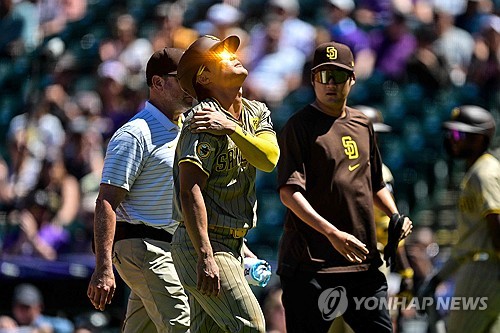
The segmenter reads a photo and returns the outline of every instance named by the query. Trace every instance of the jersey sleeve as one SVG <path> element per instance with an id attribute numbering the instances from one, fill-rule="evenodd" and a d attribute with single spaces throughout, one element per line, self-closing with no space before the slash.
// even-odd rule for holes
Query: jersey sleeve
<path id="1" fill-rule="evenodd" d="M 144 145 L 140 142 L 138 138 L 128 131 L 118 131 L 113 136 L 108 144 L 100 183 L 112 185 L 123 188 L 130 191 L 136 179 L 142 170 L 145 152 Z"/>
<path id="2" fill-rule="evenodd" d="M 258 121 L 255 132 L 256 136 L 260 133 L 265 131 L 275 133 L 273 129 L 273 124 L 271 118 L 271 112 L 264 103 L 259 102 L 258 105 L 259 114 Z"/>
<path id="3" fill-rule="evenodd" d="M 307 134 L 303 131 L 301 126 L 297 126 L 297 122 L 289 121 L 281 133 L 279 140 L 279 144 L 281 151 L 281 155 L 278 164 L 278 189 L 285 185 L 297 185 L 306 191 L 306 178 L 304 166 L 305 164 L 305 153 L 303 141 Z"/>
<path id="4" fill-rule="evenodd" d="M 218 149 L 219 149 L 219 137 L 205 133 L 192 133 L 185 126 L 185 130 L 183 130 L 177 146 L 178 156 L 178 164 L 186 162 L 190 162 L 193 163 L 199 167 L 209 176 L 215 163 Z"/>
<path id="5" fill-rule="evenodd" d="M 500 214 L 500 170 L 497 168 L 489 168 L 488 172 L 483 172 L 479 173 L 479 180 L 480 192 L 483 198 L 483 205 L 481 215 L 486 216 L 492 213 L 496 214 Z"/>

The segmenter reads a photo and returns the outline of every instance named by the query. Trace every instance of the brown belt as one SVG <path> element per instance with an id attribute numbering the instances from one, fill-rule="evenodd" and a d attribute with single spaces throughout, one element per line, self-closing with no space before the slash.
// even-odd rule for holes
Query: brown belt
<path id="1" fill-rule="evenodd" d="M 245 228 L 237 228 L 221 227 L 212 225 L 208 225 L 208 230 L 212 231 L 217 234 L 230 236 L 237 239 L 240 238 L 244 237 L 247 233 L 249 229 Z"/>
<path id="2" fill-rule="evenodd" d="M 172 241 L 172 234 L 162 229 L 156 228 L 143 224 L 133 224 L 125 222 L 117 222 L 115 232 L 114 243 L 118 241 L 123 239 L 138 238 L 148 238 L 161 241 L 170 242 Z"/>

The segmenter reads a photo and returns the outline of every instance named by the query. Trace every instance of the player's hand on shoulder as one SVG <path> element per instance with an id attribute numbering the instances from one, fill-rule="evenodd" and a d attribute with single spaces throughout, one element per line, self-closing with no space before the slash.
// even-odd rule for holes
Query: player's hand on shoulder
<path id="1" fill-rule="evenodd" d="M 227 118 L 227 116 L 213 108 L 206 107 L 201 110 L 197 111 L 190 120 L 189 127 L 192 133 L 199 133 L 204 132 L 209 133 L 215 135 L 229 135 L 233 133 L 237 125 L 234 122 Z"/>
<path id="2" fill-rule="evenodd" d="M 197 271 L 197 289 L 201 291 L 202 294 L 210 296 L 217 296 L 220 291 L 220 279 L 219 268 L 212 254 L 203 256 L 201 254 L 198 258 Z"/>
<path id="3" fill-rule="evenodd" d="M 338 230 L 331 233 L 328 238 L 336 250 L 341 254 L 349 261 L 355 263 L 361 263 L 366 260 L 366 256 L 369 252 L 365 244 L 358 239 L 354 235 Z"/>

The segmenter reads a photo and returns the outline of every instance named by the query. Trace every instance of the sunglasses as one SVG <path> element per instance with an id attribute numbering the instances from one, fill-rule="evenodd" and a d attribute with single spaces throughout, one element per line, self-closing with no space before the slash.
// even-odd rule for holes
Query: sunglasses
<path id="1" fill-rule="evenodd" d="M 339 84 L 344 83 L 351 77 L 351 73 L 347 72 L 348 71 L 336 70 L 321 70 L 323 71 L 319 71 L 314 74 L 314 80 L 319 83 L 324 84 L 328 84 L 332 79 L 335 84 Z"/>
<path id="2" fill-rule="evenodd" d="M 453 129 L 449 129 L 446 133 L 447 137 L 457 142 L 466 138 L 466 133 L 458 130 Z"/>

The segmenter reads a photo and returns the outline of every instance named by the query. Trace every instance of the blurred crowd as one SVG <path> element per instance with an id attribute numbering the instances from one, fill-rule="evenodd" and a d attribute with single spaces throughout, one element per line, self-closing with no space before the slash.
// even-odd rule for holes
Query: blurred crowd
<path id="1" fill-rule="evenodd" d="M 452 107 L 462 104 L 479 105 L 491 111 L 498 123 L 500 115 L 500 2 L 496 0 L 205 0 L 0 0 L 0 206 L 0 246 L 2 255 L 36 256 L 53 262 L 63 253 L 91 253 L 93 213 L 107 141 L 114 131 L 141 109 L 148 96 L 145 80 L 145 64 L 153 52 L 167 46 L 185 48 L 200 35 L 210 34 L 222 38 L 235 34 L 242 40 L 238 55 L 249 72 L 244 88 L 244 96 L 265 102 L 270 109 L 277 134 L 291 114 L 314 99 L 309 77 L 313 50 L 322 42 L 333 40 L 349 45 L 355 56 L 356 83 L 351 92 L 348 105 L 370 105 L 381 110 L 393 131 L 381 139 L 380 147 L 384 161 L 393 171 L 400 210 L 411 215 L 418 229 L 408 241 L 415 264 L 414 269 L 421 279 L 432 270 L 440 246 L 453 243 L 454 220 L 451 214 L 458 177 L 453 164 L 442 154 L 441 121 L 447 118 Z M 275 191 L 275 173 L 259 175 L 257 185 L 259 200 L 259 226 L 249 236 L 249 242 L 259 256 L 274 261 L 281 230 L 284 209 Z M 279 316 L 279 290 L 271 289 L 263 307 L 269 316 Z"/>

